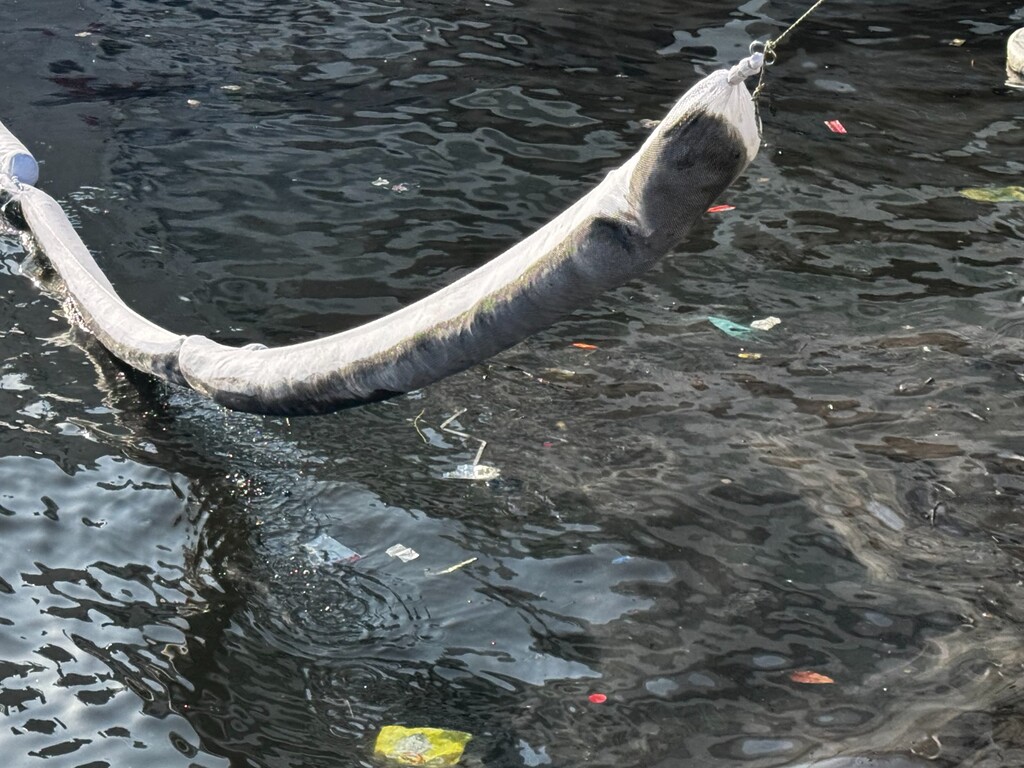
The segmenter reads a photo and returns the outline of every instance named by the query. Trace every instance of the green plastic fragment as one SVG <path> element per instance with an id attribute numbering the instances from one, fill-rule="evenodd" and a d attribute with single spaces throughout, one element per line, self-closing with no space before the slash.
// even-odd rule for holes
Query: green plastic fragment
<path id="1" fill-rule="evenodd" d="M 428 766 L 432 768 L 446 768 L 456 765 L 460 760 L 466 745 L 472 738 L 471 734 L 459 731 L 419 727 L 409 728 L 401 726 L 392 725 L 381 728 L 375 744 L 375 754 L 402 765 Z"/>
<path id="2" fill-rule="evenodd" d="M 961 190 L 960 194 L 969 199 L 981 202 L 1024 202 L 1024 186 L 1006 186 L 1004 187 L 980 188 L 969 188 Z"/>
<path id="3" fill-rule="evenodd" d="M 708 321 L 717 328 L 730 336 L 741 339 L 746 339 L 751 337 L 752 329 L 748 326 L 736 323 L 725 318 L 713 316 L 709 316 Z"/>

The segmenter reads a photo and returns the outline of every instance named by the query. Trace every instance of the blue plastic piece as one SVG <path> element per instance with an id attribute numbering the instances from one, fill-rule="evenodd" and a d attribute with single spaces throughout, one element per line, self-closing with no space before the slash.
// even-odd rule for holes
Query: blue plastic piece
<path id="1" fill-rule="evenodd" d="M 24 184 L 34 186 L 39 179 L 39 169 L 37 161 L 28 150 L 9 129 L 0 122 L 0 174 L 14 178 Z"/>
<path id="2" fill-rule="evenodd" d="M 34 186 L 39 179 L 39 170 L 38 163 L 32 155 L 20 152 L 3 157 L 2 172 L 16 179 L 22 183 Z"/>

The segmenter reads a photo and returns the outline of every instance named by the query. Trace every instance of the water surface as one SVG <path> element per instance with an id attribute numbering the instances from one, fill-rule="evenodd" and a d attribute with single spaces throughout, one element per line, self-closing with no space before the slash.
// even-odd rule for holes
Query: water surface
<path id="1" fill-rule="evenodd" d="M 1024 100 L 1002 86 L 1004 40 L 1024 19 L 1021 2 L 828 3 L 784 46 L 763 98 L 764 144 L 757 160 L 684 246 L 650 273 L 492 361 L 408 397 L 330 416 L 287 420 L 236 414 L 118 367 L 89 337 L 69 327 L 56 289 L 16 236 L 0 237 L 0 421 L 0 713 L 0 750 L 14 766 L 371 766 L 375 732 L 390 723 L 471 731 L 466 766 L 772 766 L 875 749 L 940 757 L 938 765 L 1001 766 L 1023 763 L 1021 724 L 1024 411 L 1023 205 L 971 202 L 960 190 L 1023 183 Z M 336 332 L 395 310 L 454 280 L 543 224 L 629 155 L 655 119 L 699 76 L 742 57 L 750 40 L 776 34 L 805 9 L 797 2 L 592 3 L 214 2 L 9 2 L 2 41 L 3 119 L 43 160 L 41 186 L 60 199 L 124 298 L 163 326 L 228 342 L 287 343 Z M 323 564 L 303 546 L 324 533 L 365 556 L 355 564 Z M 783 324 L 746 341 L 721 333 L 708 316 L 745 323 L 771 314 Z M 502 476 L 487 483 L 444 478 L 478 451 Z M 832 685 L 798 685 L 789 675 L 806 669 L 835 679 Z M 421 554 L 404 564 L 384 552 L 398 542 Z"/>

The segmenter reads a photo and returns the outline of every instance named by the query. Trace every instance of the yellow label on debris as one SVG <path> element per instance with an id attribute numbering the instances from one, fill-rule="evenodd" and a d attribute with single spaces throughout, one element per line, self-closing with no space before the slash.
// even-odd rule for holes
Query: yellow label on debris
<path id="1" fill-rule="evenodd" d="M 375 746 L 375 754 L 406 765 L 429 766 L 439 768 L 456 765 L 462 756 L 465 747 L 472 737 L 470 733 L 433 728 L 409 728 L 391 725 L 383 727 L 378 735 Z"/>

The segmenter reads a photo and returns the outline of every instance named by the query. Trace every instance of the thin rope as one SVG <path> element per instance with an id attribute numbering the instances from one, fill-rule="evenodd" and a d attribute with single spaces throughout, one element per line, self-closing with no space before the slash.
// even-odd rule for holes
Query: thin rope
<path id="1" fill-rule="evenodd" d="M 763 44 L 756 42 L 751 45 L 752 53 L 759 47 L 764 56 L 764 67 L 761 71 L 758 83 L 752 95 L 754 101 L 758 98 L 764 87 L 765 74 L 767 67 L 772 65 L 776 59 L 775 48 L 789 36 L 795 28 L 799 25 L 823 4 L 826 0 L 818 0 L 810 7 L 795 21 L 791 25 L 775 38 Z"/>

